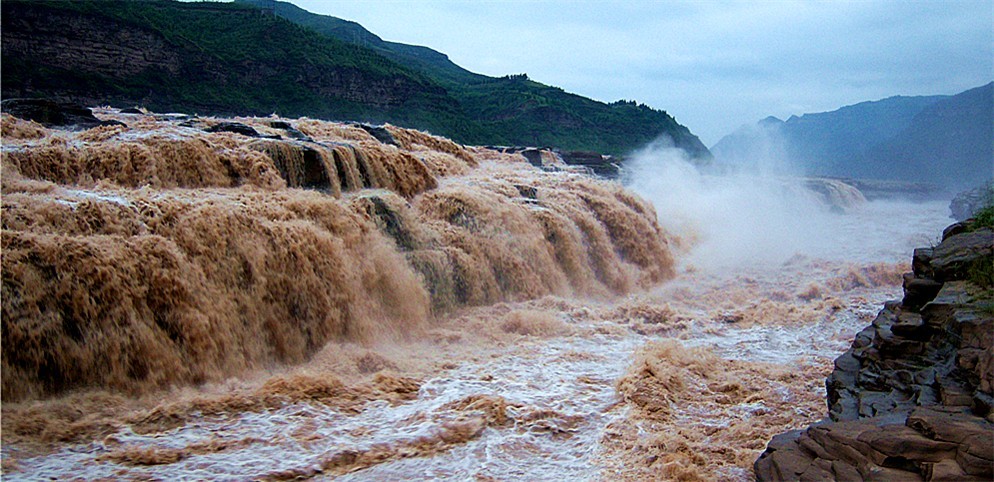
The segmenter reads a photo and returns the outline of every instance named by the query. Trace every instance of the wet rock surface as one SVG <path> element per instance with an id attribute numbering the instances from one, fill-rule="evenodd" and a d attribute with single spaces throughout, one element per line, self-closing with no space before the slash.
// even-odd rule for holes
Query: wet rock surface
<path id="1" fill-rule="evenodd" d="M 362 129 L 384 144 L 398 146 L 398 144 L 390 132 L 383 126 L 378 126 L 362 123 L 355 124 L 355 126 Z"/>
<path id="2" fill-rule="evenodd" d="M 994 385 L 994 316 L 990 286 L 978 286 L 975 266 L 994 261 L 994 232 L 988 229 L 970 230 L 967 224 L 946 229 L 943 242 L 933 248 L 915 249 L 912 272 L 904 275 L 904 300 L 888 302 L 873 322 L 855 337 L 851 349 L 835 360 L 835 369 L 827 380 L 829 418 L 804 430 L 788 432 L 775 437 L 754 465 L 757 480 L 903 480 L 948 481 L 990 480 L 994 475 L 994 419 L 992 392 Z"/>
<path id="3" fill-rule="evenodd" d="M 67 128 L 71 130 L 79 130 L 106 125 L 125 125 L 119 121 L 103 121 L 94 116 L 91 110 L 76 104 L 47 99 L 7 99 L 2 102 L 2 111 L 19 118 L 34 121 L 51 128 Z"/>
<path id="4" fill-rule="evenodd" d="M 616 159 L 611 156 L 588 151 L 564 151 L 559 153 L 566 164 L 577 166 L 583 166 L 592 170 L 596 174 L 608 178 L 616 178 L 620 176 L 620 169 Z"/>

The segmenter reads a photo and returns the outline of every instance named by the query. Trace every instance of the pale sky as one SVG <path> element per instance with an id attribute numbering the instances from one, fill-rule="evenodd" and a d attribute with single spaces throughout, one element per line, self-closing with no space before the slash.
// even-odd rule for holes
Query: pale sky
<path id="1" fill-rule="evenodd" d="M 810 1 L 745 2 L 711 1 L 539 1 L 290 0 L 305 10 L 355 21 L 385 40 L 426 46 L 448 55 L 455 63 L 471 71 L 492 76 L 526 73 L 534 80 L 601 101 L 634 100 L 667 111 L 710 146 L 741 125 L 772 115 L 785 119 L 791 115 L 832 110 L 845 105 L 897 95 L 953 94 L 994 81 L 994 4 L 991 0 L 814 2 Z"/>

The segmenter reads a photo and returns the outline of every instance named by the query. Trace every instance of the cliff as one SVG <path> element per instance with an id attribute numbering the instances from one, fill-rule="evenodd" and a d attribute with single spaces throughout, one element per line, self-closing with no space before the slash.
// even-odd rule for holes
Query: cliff
<path id="1" fill-rule="evenodd" d="M 545 146 L 623 155 L 664 135 L 696 157 L 707 158 L 711 155 L 695 135 L 664 111 L 629 102 L 605 104 L 518 76 L 494 78 L 473 74 L 451 63 L 443 54 L 421 47 L 385 42 L 356 24 L 310 13 L 280 2 L 274 15 L 247 3 L 188 3 L 169 1 L 36 1 L 9 0 L 2 3 L 2 97 L 49 97 L 90 105 L 140 106 L 156 111 L 174 111 L 216 115 L 279 115 L 396 124 L 434 132 L 462 143 Z M 351 34 L 341 34 L 343 24 Z"/>
<path id="2" fill-rule="evenodd" d="M 944 231 L 942 242 L 935 247 L 915 249 L 912 272 L 904 276 L 904 299 L 888 303 L 872 323 L 857 335 L 850 350 L 835 360 L 835 369 L 827 380 L 829 419 L 808 428 L 779 435 L 773 439 L 755 464 L 756 480 L 900 480 L 951 481 L 990 480 L 994 473 L 994 254 L 994 235 L 989 220 L 954 224 Z"/>

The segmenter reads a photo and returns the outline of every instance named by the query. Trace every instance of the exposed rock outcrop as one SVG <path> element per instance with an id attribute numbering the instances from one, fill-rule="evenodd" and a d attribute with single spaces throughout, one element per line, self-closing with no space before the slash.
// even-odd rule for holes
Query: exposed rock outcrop
<path id="1" fill-rule="evenodd" d="M 904 276 L 904 300 L 888 302 L 873 323 L 856 336 L 851 349 L 835 360 L 835 368 L 827 381 L 829 420 L 775 437 L 755 464 L 756 480 L 910 480 L 943 481 L 991 480 L 994 475 L 994 317 L 990 272 L 994 257 L 994 231 L 965 223 L 946 228 L 943 241 L 937 247 L 915 249 L 912 272 Z"/>
<path id="2" fill-rule="evenodd" d="M 54 128 L 66 128 L 78 130 L 107 125 L 124 125 L 119 121 L 103 121 L 95 117 L 90 109 L 75 104 L 45 99 L 7 99 L 2 102 L 2 112 L 21 118 L 37 122 L 47 127 Z"/>
<path id="3" fill-rule="evenodd" d="M 612 156 L 586 151 L 566 151 L 558 153 L 567 164 L 583 166 L 588 168 L 598 175 L 609 178 L 617 178 L 620 174 L 620 169 L 616 159 Z"/>
<path id="4" fill-rule="evenodd" d="M 950 202 L 950 209 L 952 217 L 958 221 L 962 221 L 971 217 L 984 206 L 994 203 L 994 182 L 988 182 L 986 185 L 958 193 Z"/>

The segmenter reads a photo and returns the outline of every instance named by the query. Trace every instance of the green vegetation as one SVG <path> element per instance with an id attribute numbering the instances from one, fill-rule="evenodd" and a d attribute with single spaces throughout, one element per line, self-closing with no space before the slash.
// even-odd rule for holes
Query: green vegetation
<path id="1" fill-rule="evenodd" d="M 974 214 L 974 219 L 971 225 L 971 229 L 975 230 L 976 229 L 985 228 L 994 229 L 994 205 L 988 205 Z"/>
<path id="2" fill-rule="evenodd" d="M 677 145 L 702 158 L 711 155 L 694 135 L 665 112 L 631 102 L 604 104 L 529 80 L 524 74 L 495 79 L 466 71 L 432 49 L 383 41 L 354 22 L 313 14 L 279 1 L 274 16 L 249 3 L 183 3 L 167 0 L 3 1 L 2 93 L 4 97 L 41 96 L 65 97 L 93 105 L 142 106 L 154 111 L 178 111 L 202 114 L 310 116 L 324 119 L 391 123 L 426 130 L 469 144 L 537 145 L 622 155 L 665 134 Z M 93 57 L 83 47 L 110 44 L 125 50 L 145 49 L 136 60 Z M 66 45 L 81 52 L 52 52 L 51 45 Z"/>
<path id="3" fill-rule="evenodd" d="M 994 287 L 994 257 L 990 256 L 987 256 L 976 259 L 967 266 L 967 280 L 986 291 L 990 292 Z"/>
<path id="4" fill-rule="evenodd" d="M 415 123 L 424 128 L 458 135 L 472 134 L 456 102 L 429 79 L 367 49 L 325 37 L 313 35 L 311 31 L 274 16 L 262 15 L 256 8 L 230 3 L 183 3 L 167 1 L 12 1 L 3 1 L 3 97 L 20 96 L 28 85 L 36 96 L 60 95 L 101 104 L 142 105 L 154 111 L 184 111 L 193 113 L 225 115 L 267 115 L 274 112 L 283 115 L 377 122 Z M 108 73 L 106 66 L 87 65 L 90 60 L 82 57 L 73 66 L 51 61 L 41 53 L 26 52 L 8 48 L 8 38 L 26 35 L 65 35 L 72 42 L 116 42 L 115 32 L 123 29 L 150 34 L 162 39 L 161 51 L 142 53 L 149 57 L 157 55 L 173 62 L 153 61 L 137 72 Z M 43 28 L 30 33 L 32 20 L 70 28 L 91 28 L 107 38 L 99 38 L 89 31 L 54 32 Z M 365 89 L 385 91 L 386 99 L 372 99 Z"/>
<path id="5" fill-rule="evenodd" d="M 462 142 L 480 144 L 550 146 L 573 150 L 588 150 L 611 154 L 623 155 L 666 134 L 679 146 L 698 158 L 710 158 L 710 152 L 687 128 L 679 124 L 666 112 L 630 101 L 605 104 L 530 80 L 526 74 L 517 74 L 494 78 L 472 73 L 453 63 L 443 54 L 425 47 L 384 41 L 357 23 L 329 16 L 314 14 L 286 2 L 275 2 L 275 14 L 323 35 L 370 48 L 383 55 L 436 81 L 458 100 L 466 115 L 483 128 L 479 136 L 462 138 Z M 264 0 L 236 0 L 245 5 L 265 5 Z"/>

